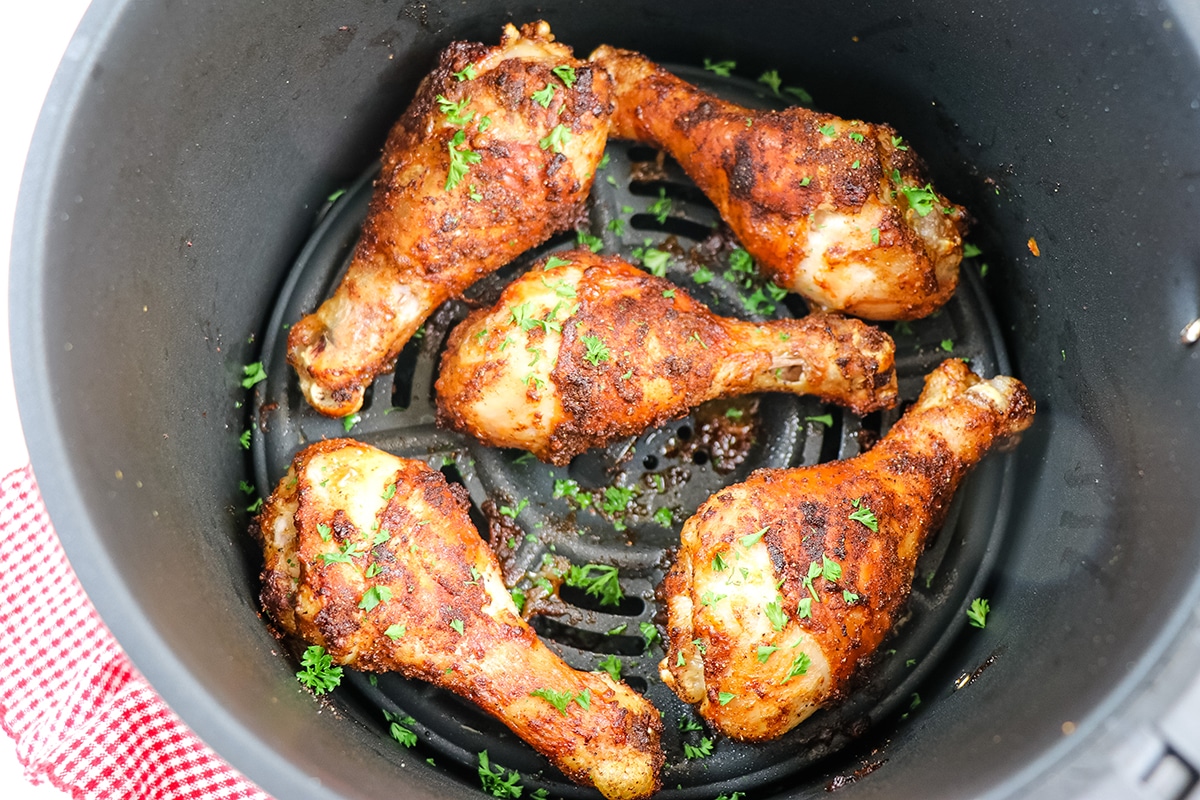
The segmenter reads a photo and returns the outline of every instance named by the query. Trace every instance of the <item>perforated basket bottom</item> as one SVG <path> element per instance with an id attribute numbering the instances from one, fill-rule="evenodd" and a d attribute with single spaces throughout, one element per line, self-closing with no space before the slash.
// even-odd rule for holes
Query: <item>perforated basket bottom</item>
<path id="1" fill-rule="evenodd" d="M 623 678 L 664 713 L 663 800 L 712 797 L 788 781 L 907 706 L 917 683 L 947 650 L 963 621 L 961 608 L 982 584 L 1007 516 L 1010 461 L 1004 456 L 986 460 L 960 490 L 947 521 L 920 560 L 908 612 L 849 700 L 817 713 L 784 737 L 767 744 L 742 744 L 702 731 L 680 732 L 679 721 L 698 719 L 656 676 L 662 641 L 646 645 L 641 626 L 662 620 L 653 592 L 663 576 L 683 520 L 718 488 L 742 480 L 756 468 L 798 466 L 854 456 L 864 443 L 887 431 L 904 407 L 863 419 L 808 398 L 768 394 L 735 402 L 752 436 L 718 437 L 727 406 L 710 406 L 641 436 L 581 455 L 565 468 L 550 467 L 516 451 L 495 450 L 434 425 L 433 383 L 446 336 L 469 308 L 457 300 L 440 308 L 400 356 L 394 371 L 375 380 L 350 436 L 401 456 L 422 459 L 467 488 L 480 531 L 487 531 L 483 503 L 522 507 L 513 522 L 523 531 L 515 564 L 535 571 L 549 552 L 581 564 L 616 565 L 626 598 L 618 607 L 604 607 L 579 590 L 563 589 L 564 613 L 530 620 L 549 646 L 576 668 L 594 671 L 606 657 L 620 658 Z M 589 200 L 589 233 L 602 241 L 604 254 L 617 253 L 637 264 L 636 248 L 655 247 L 676 253 L 666 276 L 721 314 L 752 318 L 744 299 L 752 293 L 727 272 L 732 241 L 711 205 L 675 164 L 644 147 L 612 141 Z M 366 213 L 374 168 L 326 209 L 286 283 L 262 340 L 268 380 L 254 410 L 263 430 L 252 445 L 256 485 L 275 486 L 297 451 L 311 441 L 347 435 L 343 422 L 322 417 L 305 404 L 286 358 L 286 326 L 316 308 L 341 278 Z M 414 718 L 418 752 L 475 786 L 478 752 L 487 749 L 491 762 L 521 772 L 526 791 L 545 787 L 555 797 L 596 797 L 596 792 L 572 784 L 499 722 L 448 692 L 394 675 L 369 677 L 350 672 L 338 693 L 355 707 L 377 707 L 380 737 L 388 737 L 384 711 Z M 926 373 L 947 356 L 965 357 L 982 376 L 1008 371 L 1003 346 L 973 265 L 966 261 L 958 293 L 938 315 L 915 323 L 883 326 L 895 339 L 901 398 L 915 400 Z M 616 486 L 638 490 L 620 531 L 613 518 L 554 497 L 555 479 L 572 478 L 586 491 Z M 547 253 L 576 246 L 574 233 L 557 237 L 470 289 L 471 303 L 491 303 L 505 284 Z M 730 100 L 752 108 L 772 106 L 761 85 L 681 67 L 677 73 Z M 715 737 L 711 756 L 688 760 L 682 746 Z M 778 318 L 806 313 L 799 299 L 791 295 L 769 315 Z M 674 523 L 666 527 L 653 517 L 660 508 L 671 508 Z"/>

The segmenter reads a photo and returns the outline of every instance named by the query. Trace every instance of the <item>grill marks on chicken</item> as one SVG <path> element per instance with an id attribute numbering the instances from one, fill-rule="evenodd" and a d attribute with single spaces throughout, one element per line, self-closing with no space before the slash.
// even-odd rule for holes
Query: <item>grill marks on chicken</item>
<path id="1" fill-rule="evenodd" d="M 940 527 L 956 488 L 967 473 L 994 445 L 1029 427 L 1036 408 L 1023 383 L 1003 375 L 983 382 L 959 360 L 948 360 L 927 377 L 922 396 L 872 450 L 853 459 L 788 470 L 758 470 L 746 481 L 719 491 L 684 524 L 680 551 L 658 593 L 667 603 L 669 652 L 660 665 L 661 677 L 683 701 L 692 703 L 714 727 L 733 738 L 762 741 L 776 738 L 843 693 L 854 670 L 877 650 L 907 601 L 917 559 L 929 534 Z"/>
<path id="2" fill-rule="evenodd" d="M 965 211 L 928 187 L 918 158 L 889 126 L 847 120 L 797 107 L 773 112 L 746 109 L 707 94 L 636 53 L 602 45 L 589 58 L 612 74 L 614 106 L 611 136 L 650 143 L 665 149 L 712 201 L 743 244 L 776 283 L 807 298 L 814 306 L 876 320 L 908 320 L 927 316 L 947 301 L 957 285 Z"/>
<path id="3" fill-rule="evenodd" d="M 828 314 L 758 323 L 717 316 L 669 281 L 649 275 L 617 257 L 599 257 L 586 249 L 554 254 L 507 287 L 494 307 L 474 312 L 451 333 L 436 385 L 439 423 L 468 433 L 490 445 L 527 449 L 542 459 L 562 466 L 582 451 L 660 424 L 709 399 L 761 391 L 780 391 L 815 395 L 863 414 L 893 405 L 897 396 L 893 343 L 887 335 L 859 321 Z"/>
<path id="4" fill-rule="evenodd" d="M 304 395 L 318 412 L 342 417 L 359 409 L 367 384 L 393 364 L 403 346 L 438 305 L 557 232 L 572 226 L 587 196 L 606 141 L 610 82 L 606 71 L 573 58 L 571 49 L 554 41 L 548 25 L 542 21 L 517 29 L 506 25 L 499 47 L 456 41 L 443 51 L 437 68 L 421 83 L 415 98 L 388 137 L 366 223 L 347 273 L 331 298 L 293 327 L 288 340 L 288 360 L 296 369 Z"/>
<path id="5" fill-rule="evenodd" d="M 661 722 L 657 710 L 642 697 L 605 674 L 574 671 L 543 644 L 516 611 L 492 552 L 469 521 L 465 492 L 425 465 L 345 439 L 320 442 L 301 451 L 258 517 L 265 555 L 262 602 L 282 632 L 325 647 L 336 663 L 370 671 L 396 671 L 455 692 L 497 717 L 574 781 L 593 786 L 611 800 L 645 798 L 657 790 L 663 757 L 659 744 Z M 572 700 L 563 711 L 531 692 L 541 689 L 568 693 Z"/>

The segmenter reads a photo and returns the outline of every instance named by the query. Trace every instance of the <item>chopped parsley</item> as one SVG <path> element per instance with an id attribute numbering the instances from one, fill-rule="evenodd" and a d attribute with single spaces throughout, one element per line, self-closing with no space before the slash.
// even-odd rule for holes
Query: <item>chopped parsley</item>
<path id="1" fill-rule="evenodd" d="M 365 543 L 359 542 L 346 542 L 340 551 L 335 553 L 320 553 L 316 556 L 326 564 L 333 563 L 352 563 L 353 558 L 360 557 L 365 555 Z"/>
<path id="2" fill-rule="evenodd" d="M 252 436 L 252 429 L 248 429 L 239 436 L 239 443 L 242 448 L 249 450 Z"/>
<path id="3" fill-rule="evenodd" d="M 772 653 L 779 649 L 777 646 L 766 645 L 762 645 L 757 647 L 757 659 L 759 663 L 766 663 L 766 662 Z"/>
<path id="4" fill-rule="evenodd" d="M 556 84 L 547 83 L 544 88 L 532 94 L 532 100 L 544 108 L 548 108 L 553 98 L 555 91 L 558 89 Z"/>
<path id="5" fill-rule="evenodd" d="M 990 611 L 990 606 L 988 600 L 984 598 L 977 598 L 972 601 L 970 606 L 966 613 L 970 623 L 974 627 L 982 629 L 986 627 L 986 618 Z"/>
<path id="6" fill-rule="evenodd" d="M 352 413 L 342 418 L 343 429 L 348 434 L 361 419 L 360 413 Z"/>
<path id="7" fill-rule="evenodd" d="M 502 505 L 499 510 L 499 513 L 512 519 L 516 519 L 521 510 L 528 506 L 529 502 L 527 498 L 522 498 L 515 508 L 506 505 Z"/>
<path id="8" fill-rule="evenodd" d="M 880 242 L 880 229 L 876 227 L 871 229 L 870 234 L 872 243 L 878 245 Z"/>
<path id="9" fill-rule="evenodd" d="M 643 622 L 639 624 L 639 629 L 645 640 L 645 645 L 648 649 L 659 637 L 659 633 L 657 628 L 653 623 L 647 622 Z"/>
<path id="10" fill-rule="evenodd" d="M 670 253 L 653 248 L 647 248 L 642 251 L 642 262 L 644 267 L 653 275 L 664 278 L 671 259 Z"/>
<path id="11" fill-rule="evenodd" d="M 858 132 L 851 132 L 847 135 L 851 140 L 857 143 L 863 142 L 865 137 L 862 133 Z"/>
<path id="12" fill-rule="evenodd" d="M 695 283 L 703 285 L 712 281 L 714 277 L 714 273 L 705 266 L 700 266 L 693 274 L 692 278 Z"/>
<path id="13" fill-rule="evenodd" d="M 559 154 L 563 153 L 563 146 L 571 141 L 572 136 L 566 126 L 560 123 L 553 128 L 546 137 L 539 140 L 539 147 L 543 150 L 547 150 L 552 149 L 554 153 Z"/>
<path id="14" fill-rule="evenodd" d="M 390 500 L 396 495 L 397 485 L 394 483 L 390 483 L 385 489 L 381 496 L 385 500 Z"/>
<path id="15" fill-rule="evenodd" d="M 296 673 L 297 680 L 317 694 L 325 694 L 338 686 L 342 677 L 343 671 L 340 666 L 333 666 L 331 656 L 326 653 L 323 647 L 315 645 L 307 648 L 304 653 L 301 660 L 302 669 Z"/>
<path id="16" fill-rule="evenodd" d="M 625 511 L 636 494 L 636 490 L 631 488 L 626 488 L 615 486 L 610 486 L 605 489 L 601 505 L 601 509 L 608 514 L 618 514 Z"/>
<path id="17" fill-rule="evenodd" d="M 331 537 L 332 529 L 328 524 L 318 523 L 317 527 L 317 531 L 322 541 L 328 542 L 331 541 Z"/>
<path id="18" fill-rule="evenodd" d="M 723 77 L 729 77 L 732 70 L 736 68 L 736 61 L 732 60 L 713 61 L 706 57 L 703 61 L 703 69 Z"/>
<path id="19" fill-rule="evenodd" d="M 592 502 L 592 496 L 582 491 L 578 483 L 572 479 L 556 479 L 555 482 L 553 497 L 557 498 L 564 497 L 574 502 L 580 509 L 584 509 L 590 506 Z"/>
<path id="20" fill-rule="evenodd" d="M 891 143 L 893 147 L 899 150 L 907 151 L 909 149 L 907 145 L 902 145 L 903 137 L 898 135 L 891 137 Z"/>
<path id="21" fill-rule="evenodd" d="M 379 605 L 392 599 L 392 590 L 386 586 L 374 585 L 367 589 L 364 593 L 358 607 L 368 612 L 372 610 Z"/>
<path id="22" fill-rule="evenodd" d="M 658 524 L 664 527 L 671 527 L 673 523 L 673 511 L 668 507 L 661 507 L 655 511 L 652 518 Z"/>
<path id="23" fill-rule="evenodd" d="M 461 635 L 464 635 L 464 622 L 460 619 L 455 619 L 450 622 L 450 627 L 454 630 Z"/>
<path id="24" fill-rule="evenodd" d="M 571 587 L 583 589 L 587 594 L 597 597 L 602 605 L 618 605 L 624 596 L 619 581 L 618 567 L 588 563 L 582 567 L 572 565 L 564 577 L 564 582 Z"/>
<path id="25" fill-rule="evenodd" d="M 831 413 L 827 413 L 819 416 L 806 416 L 805 421 L 813 422 L 822 424 L 828 427 L 832 427 L 833 423 L 833 418 Z"/>
<path id="26" fill-rule="evenodd" d="M 468 63 L 461 71 L 452 73 L 455 78 L 460 82 L 474 79 L 477 74 L 474 64 Z"/>
<path id="27" fill-rule="evenodd" d="M 618 236 L 623 236 L 626 228 L 626 221 L 620 218 L 614 218 L 606 225 L 606 229 Z"/>
<path id="28" fill-rule="evenodd" d="M 813 102 L 813 96 L 801 87 L 785 87 L 784 92 L 791 94 L 797 98 L 802 103 L 808 104 Z"/>
<path id="29" fill-rule="evenodd" d="M 526 602 L 526 595 L 524 591 L 518 588 L 509 589 L 510 596 L 517 610 L 518 614 L 522 613 Z"/>
<path id="30" fill-rule="evenodd" d="M 682 745 L 685 757 L 690 760 L 704 758 L 711 755 L 713 750 L 713 740 L 709 738 L 705 737 L 700 739 L 699 745 L 692 745 L 686 742 Z"/>
<path id="31" fill-rule="evenodd" d="M 478 772 L 484 792 L 488 793 L 498 798 L 514 800 L 520 797 L 523 792 L 519 773 L 514 770 L 509 770 L 506 777 L 504 768 L 497 765 L 490 765 L 487 750 L 478 753 L 479 765 Z"/>
<path id="32" fill-rule="evenodd" d="M 385 631 L 385 635 L 390 639 L 394 641 L 402 637 L 406 634 L 406 625 L 398 623 L 389 626 Z"/>
<path id="33" fill-rule="evenodd" d="M 393 714 L 384 709 L 383 713 L 386 721 L 390 723 L 389 732 L 392 738 L 405 747 L 410 748 L 417 744 L 417 736 L 408 726 L 416 724 L 416 720 L 412 717 Z"/>
<path id="34" fill-rule="evenodd" d="M 659 224 L 664 224 L 670 214 L 672 207 L 672 199 L 666 196 L 665 188 L 659 187 L 659 197 L 647 208 L 647 212 L 655 217 Z"/>
<path id="35" fill-rule="evenodd" d="M 782 682 L 786 682 L 794 677 L 801 676 L 806 674 L 811 663 L 809 656 L 803 652 L 793 660 Z"/>
<path id="36" fill-rule="evenodd" d="M 716 553 L 712 559 L 711 564 L 711 569 L 714 571 L 723 571 L 728 567 L 723 557 L 720 553 Z"/>
<path id="37" fill-rule="evenodd" d="M 858 600 L 860 596 L 856 593 L 852 592 L 847 589 L 843 589 L 843 600 L 848 604 L 852 604 Z"/>
<path id="38" fill-rule="evenodd" d="M 757 81 L 764 84 L 769 87 L 776 96 L 780 96 L 781 79 L 777 70 L 768 70 L 758 77 Z"/>
<path id="39" fill-rule="evenodd" d="M 594 366 L 598 366 L 603 362 L 610 360 L 610 352 L 603 340 L 596 336 L 585 335 L 580 338 L 586 349 L 584 359 Z"/>
<path id="40" fill-rule="evenodd" d="M 615 654 L 611 654 L 604 659 L 597 663 L 597 667 L 610 675 L 614 682 L 621 682 L 622 661 Z"/>
<path id="41" fill-rule="evenodd" d="M 765 526 L 754 533 L 743 536 L 740 538 L 740 542 L 743 547 L 748 549 L 760 541 L 767 531 L 769 530 L 770 526 Z"/>
<path id="42" fill-rule="evenodd" d="M 444 96 L 439 94 L 436 99 L 440 111 L 447 117 L 447 121 L 452 125 L 462 127 L 469 125 L 474 119 L 476 114 L 472 113 L 470 117 L 463 116 L 464 112 L 471 101 L 469 97 L 463 99 L 457 103 L 452 102 Z"/>
<path id="43" fill-rule="evenodd" d="M 577 232 L 577 244 L 586 247 L 594 253 L 600 252 L 603 248 L 603 242 L 600 237 L 591 234 L 583 229 Z"/>
<path id="44" fill-rule="evenodd" d="M 553 255 L 548 258 L 543 266 L 543 270 L 548 270 L 556 268 L 556 267 L 569 265 L 574 262 Z"/>
<path id="45" fill-rule="evenodd" d="M 778 597 L 765 605 L 765 613 L 774 631 L 779 632 L 783 630 L 788 621 L 787 615 L 782 608 L 782 598 Z"/>
<path id="46" fill-rule="evenodd" d="M 264 369 L 261 361 L 246 365 L 243 368 L 244 377 L 242 381 L 242 387 L 248 389 L 260 382 L 266 380 L 267 374 Z"/>
<path id="47" fill-rule="evenodd" d="M 827 582 L 836 583 L 841 579 L 843 573 L 841 565 L 824 554 L 822 556 L 821 575 Z"/>
<path id="48" fill-rule="evenodd" d="M 560 65 L 551 70 L 554 75 L 559 78 L 568 89 L 572 87 L 577 78 L 575 70 L 571 65 Z"/>
<path id="49" fill-rule="evenodd" d="M 703 731 L 704 729 L 702 724 L 688 717 L 682 717 L 677 721 L 678 729 L 682 732 Z"/>
<path id="50" fill-rule="evenodd" d="M 828 123 L 817 130 L 822 135 L 830 138 L 835 137 L 837 132 L 834 124 Z"/>
<path id="51" fill-rule="evenodd" d="M 850 520 L 859 522 L 874 532 L 878 532 L 878 521 L 875 514 L 862 500 L 862 498 L 857 498 L 851 501 L 851 505 L 855 510 L 848 515 Z"/>
<path id="52" fill-rule="evenodd" d="M 943 351 L 948 352 L 952 352 L 954 348 L 954 344 L 952 339 L 945 339 L 940 342 L 940 347 Z"/>
<path id="53" fill-rule="evenodd" d="M 964 243 L 963 250 L 963 258 L 973 258 L 982 254 L 982 250 L 977 246 L 971 243 Z"/>
<path id="54" fill-rule="evenodd" d="M 899 191 L 904 194 L 911 208 L 916 211 L 919 216 L 925 217 L 932 211 L 937 198 L 929 183 L 924 188 L 916 187 L 901 187 Z"/>
<path id="55" fill-rule="evenodd" d="M 449 191 L 455 188 L 467 175 L 470 165 L 477 164 L 482 160 L 482 156 L 478 153 L 469 149 L 459 149 L 460 145 L 464 144 L 466 138 L 464 131 L 458 130 L 447 145 L 450 158 L 450 163 L 444 190 Z"/>
<path id="56" fill-rule="evenodd" d="M 566 708 L 573 698 L 572 692 L 558 691 L 546 688 L 540 688 L 530 692 L 530 696 L 537 697 L 545 700 L 555 707 L 563 716 L 566 716 Z"/>
<path id="57" fill-rule="evenodd" d="M 718 697 L 719 704 L 722 706 L 726 705 L 734 699 L 735 699 L 737 695 L 732 693 L 724 692 L 719 692 Z"/>

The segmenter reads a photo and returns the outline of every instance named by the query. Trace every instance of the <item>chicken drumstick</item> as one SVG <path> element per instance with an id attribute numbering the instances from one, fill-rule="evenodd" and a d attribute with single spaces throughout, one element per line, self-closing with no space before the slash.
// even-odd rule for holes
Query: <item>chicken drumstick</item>
<path id="1" fill-rule="evenodd" d="M 710 498 L 683 526 L 680 551 L 659 592 L 667 602 L 669 650 L 659 669 L 664 682 L 720 731 L 737 739 L 763 741 L 776 738 L 840 695 L 856 666 L 876 650 L 904 606 L 926 537 L 939 527 L 962 476 L 996 443 L 1029 427 L 1036 407 L 1023 384 L 1004 375 L 983 382 L 959 360 L 947 360 L 929 375 L 919 400 L 872 450 L 853 459 L 788 470 L 761 470 Z"/>
<path id="2" fill-rule="evenodd" d="M 504 584 L 492 550 L 481 539 L 468 517 L 465 493 L 422 462 L 403 459 L 344 438 L 316 443 L 299 454 L 258 517 L 265 552 L 262 604 L 282 631 L 326 648 L 335 663 L 370 671 L 395 671 L 453 691 L 492 713 L 576 782 L 594 786 L 610 800 L 646 798 L 656 790 L 663 757 L 659 745 L 661 722 L 658 712 L 647 700 L 605 674 L 575 671 L 548 649 L 519 615 Z"/>
<path id="3" fill-rule="evenodd" d="M 876 320 L 907 320 L 927 316 L 947 301 L 957 285 L 965 212 L 928 186 L 916 156 L 890 126 L 847 120 L 801 108 L 773 111 L 751 110 L 725 102 L 676 77 L 639 54 L 602 45 L 589 58 L 613 76 L 612 137 L 651 143 L 666 150 L 711 200 L 742 243 L 778 285 L 802 295 L 818 307 Z"/>
<path id="4" fill-rule="evenodd" d="M 615 257 L 600 257 L 585 249 L 552 255 L 507 287 L 493 308 L 476 311 L 451 333 L 436 385 L 439 423 L 471 434 L 489 445 L 524 448 L 546 461 L 562 465 L 584 450 L 630 435 L 686 413 L 688 408 L 709 399 L 761 391 L 813 394 L 862 414 L 893 405 L 897 397 L 893 343 L 887 335 L 860 321 L 827 314 L 757 323 L 716 316 L 669 281 L 648 274 Z"/>
<path id="5" fill-rule="evenodd" d="M 303 394 L 318 411 L 331 416 L 344 416 L 360 409 L 366 385 L 393 364 L 404 345 L 437 306 L 528 249 L 572 225 L 588 193 L 606 141 L 610 82 L 605 71 L 573 58 L 570 48 L 556 42 L 545 21 L 516 28 L 507 25 L 498 48 L 470 42 L 454 42 L 441 55 L 439 65 L 419 86 L 415 99 L 389 134 L 368 216 L 348 271 L 333 295 L 290 330 L 287 359 L 296 368 Z"/>

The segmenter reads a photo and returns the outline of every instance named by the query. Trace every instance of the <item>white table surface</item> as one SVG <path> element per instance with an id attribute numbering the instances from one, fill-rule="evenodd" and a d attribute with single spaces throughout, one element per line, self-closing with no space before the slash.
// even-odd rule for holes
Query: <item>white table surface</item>
<path id="1" fill-rule="evenodd" d="M 25 465 L 28 457 L 17 414 L 9 350 L 8 281 L 12 226 L 22 168 L 39 110 L 56 68 L 71 36 L 88 4 L 87 0 L 39 0 L 32 2 L 5 0 L 0 6 L 0 29 L 6 33 L 4 46 L 0 48 L 0 105 L 5 110 L 3 123 L 0 127 L 0 340 L 0 476 Z M 32 785 L 25 779 L 11 740 L 0 733 L 0 796 L 8 800 L 63 800 L 69 796 L 48 784 Z"/>

